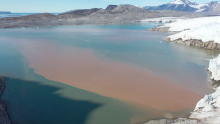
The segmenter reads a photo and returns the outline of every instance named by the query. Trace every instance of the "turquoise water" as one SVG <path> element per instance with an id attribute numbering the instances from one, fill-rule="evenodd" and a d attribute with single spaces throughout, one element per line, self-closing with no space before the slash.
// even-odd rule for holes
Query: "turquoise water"
<path id="1" fill-rule="evenodd" d="M 11 77 L 6 79 L 6 90 L 2 97 L 8 106 L 8 111 L 11 118 L 17 124 L 61 123 L 88 124 L 126 124 L 131 122 L 132 118 L 139 116 L 143 122 L 143 115 L 146 120 L 158 118 L 149 112 L 143 112 L 137 108 L 117 100 L 79 89 L 57 82 L 51 81 L 35 73 L 33 69 L 29 67 L 29 64 L 20 50 L 12 41 L 18 39 L 20 43 L 25 39 L 47 40 L 57 47 L 58 49 L 64 46 L 68 46 L 91 50 L 98 57 L 104 57 L 114 61 L 122 62 L 140 67 L 150 72 L 175 81 L 184 87 L 199 94 L 203 95 L 211 92 L 208 82 L 208 76 L 205 69 L 208 65 L 208 59 L 215 57 L 218 53 L 211 51 L 203 50 L 191 47 L 165 42 L 161 39 L 168 35 L 164 33 L 150 32 L 143 29 L 154 27 L 160 24 L 125 24 L 121 25 L 95 25 L 73 26 L 62 26 L 50 27 L 30 28 L 22 29 L 18 28 L 14 29 L 0 29 L 0 75 Z"/>

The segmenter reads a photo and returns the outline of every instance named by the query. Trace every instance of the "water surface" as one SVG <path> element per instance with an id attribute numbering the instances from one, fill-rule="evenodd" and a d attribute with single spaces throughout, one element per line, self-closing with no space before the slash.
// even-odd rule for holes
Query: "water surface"
<path id="1" fill-rule="evenodd" d="M 208 76 L 205 69 L 208 65 L 208 59 L 215 57 L 217 54 L 216 52 L 194 48 L 162 41 L 162 37 L 168 36 L 164 33 L 150 32 L 143 29 L 157 26 L 159 24 L 124 24 L 122 25 L 103 25 L 63 26 L 19 29 L 21 28 L 0 30 L 1 50 L 0 55 L 1 59 L 0 66 L 0 75 L 21 79 L 7 79 L 6 88 L 3 98 L 9 106 L 8 109 L 11 119 L 18 123 L 39 123 L 39 121 L 47 123 L 63 122 L 65 123 L 72 122 L 94 124 L 110 123 L 119 124 L 146 121 L 150 119 L 164 118 L 187 117 L 193 109 L 196 103 L 203 95 L 211 92 L 208 82 Z M 46 118 L 57 118 L 53 120 L 49 120 Z M 45 109 L 48 113 L 42 114 Z"/>

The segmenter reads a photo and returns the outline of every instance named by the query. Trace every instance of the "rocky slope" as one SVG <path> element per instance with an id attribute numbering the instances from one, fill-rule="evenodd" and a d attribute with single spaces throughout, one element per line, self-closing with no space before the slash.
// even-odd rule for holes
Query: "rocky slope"
<path id="1" fill-rule="evenodd" d="M 59 25 L 59 21 L 57 17 L 58 16 L 56 16 L 52 14 L 47 13 L 43 13 L 41 14 L 36 14 L 25 16 L 17 17 L 13 17 L 1 18 L 0 21 L 0 28 L 6 28 L 23 27 L 40 26 L 55 25 Z"/>
<path id="2" fill-rule="evenodd" d="M 220 1 L 216 3 L 216 4 L 211 11 L 214 12 L 220 12 Z"/>
<path id="3" fill-rule="evenodd" d="M 70 11 L 63 13 L 62 13 L 57 16 L 60 20 L 61 19 L 68 18 L 66 19 L 71 18 L 78 18 L 90 15 L 90 14 L 100 10 L 100 8 L 93 8 L 91 9 L 86 9 L 76 10 Z"/>
<path id="4" fill-rule="evenodd" d="M 119 6 L 115 5 L 110 5 L 108 6 L 107 6 L 106 10 L 109 11 L 110 11 L 116 8 L 117 7 Z"/>
<path id="5" fill-rule="evenodd" d="M 218 5 L 219 2 L 217 1 L 213 1 L 208 3 L 207 2 L 208 6 L 209 7 L 205 8 L 204 12 L 213 12 L 214 9 L 215 11 L 215 9 Z"/>
<path id="6" fill-rule="evenodd" d="M 172 17 L 185 16 L 198 16 L 196 15 L 184 12 L 166 11 L 149 11 L 142 8 L 137 7 L 132 5 L 120 5 L 118 6 L 112 10 L 110 10 L 102 9 L 96 12 L 91 14 L 84 19 L 86 20 L 82 23 L 93 23 L 98 24 L 117 23 L 132 23 L 138 21 L 136 20 L 140 20 L 148 18 L 168 17 L 174 16 Z"/>

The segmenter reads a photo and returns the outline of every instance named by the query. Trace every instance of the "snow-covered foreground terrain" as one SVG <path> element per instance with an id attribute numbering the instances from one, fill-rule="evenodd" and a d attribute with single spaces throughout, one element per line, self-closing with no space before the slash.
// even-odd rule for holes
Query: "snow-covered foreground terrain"
<path id="1" fill-rule="evenodd" d="M 220 16 L 216 16 L 214 17 L 205 17 L 190 19 L 183 20 L 168 24 L 166 24 L 162 27 L 170 27 L 169 30 L 171 32 L 179 32 L 179 33 L 169 36 L 170 40 L 173 41 L 180 39 L 184 41 L 196 39 L 194 40 L 200 40 L 203 42 L 213 41 L 216 43 L 220 43 Z"/>

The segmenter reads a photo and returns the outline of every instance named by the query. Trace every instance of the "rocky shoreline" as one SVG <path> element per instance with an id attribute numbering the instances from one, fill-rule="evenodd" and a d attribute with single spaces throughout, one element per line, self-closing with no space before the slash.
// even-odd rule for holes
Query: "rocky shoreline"
<path id="1" fill-rule="evenodd" d="M 163 38 L 163 40 L 168 42 L 172 42 L 185 45 L 190 46 L 198 47 L 200 48 L 212 50 L 220 50 L 220 44 L 218 43 L 216 43 L 213 41 L 204 42 L 200 40 L 194 39 L 184 41 L 181 39 L 176 40 L 172 41 L 171 41 L 169 37 L 165 37 L 167 38 Z"/>
<path id="2" fill-rule="evenodd" d="M 1 97 L 0 99 L 0 124 L 12 124 L 11 120 L 10 120 L 7 112 L 7 108 L 5 103 L 1 100 Z M 4 77 L 0 77 L 0 97 L 4 91 L 5 87 L 5 78 Z"/>
<path id="3" fill-rule="evenodd" d="M 171 27 L 156 27 L 158 28 L 154 28 L 146 29 L 149 31 L 164 32 L 169 33 L 169 28 Z"/>
<path id="4" fill-rule="evenodd" d="M 171 40 L 171 38 L 167 37 L 163 38 L 163 40 L 167 42 L 171 42 L 185 45 L 190 46 L 198 47 L 203 49 L 214 50 L 220 50 L 220 44 L 213 41 L 203 42 L 202 40 L 194 39 L 187 40 L 185 41 L 180 38 L 180 39 L 175 40 Z M 170 27 L 156 27 L 158 28 L 154 28 L 148 29 L 148 31 L 163 32 L 171 34 L 175 34 L 180 32 L 171 32 L 169 31 Z"/>
<path id="5" fill-rule="evenodd" d="M 220 50 L 220 42 L 219 33 L 220 23 L 216 20 L 219 20 L 220 18 L 219 16 L 214 16 L 216 17 L 207 17 L 197 18 L 187 19 L 179 21 L 172 23 L 168 23 L 163 25 L 156 28 L 148 29 L 149 31 L 164 32 L 171 34 L 170 36 L 163 38 L 163 40 L 168 42 L 172 42 L 189 46 L 199 47 L 200 48 L 212 50 Z"/>

